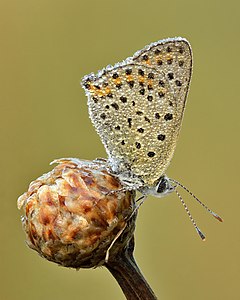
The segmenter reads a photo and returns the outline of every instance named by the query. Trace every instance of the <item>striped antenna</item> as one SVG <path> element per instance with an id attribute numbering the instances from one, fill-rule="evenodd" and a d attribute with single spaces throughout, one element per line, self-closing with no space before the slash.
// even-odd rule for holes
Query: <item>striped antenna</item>
<path id="1" fill-rule="evenodd" d="M 186 204 L 181 196 L 176 189 L 175 191 L 181 202 L 184 207 L 184 208 L 188 215 L 191 221 L 197 232 L 203 241 L 205 241 L 206 237 L 205 239 L 205 236 L 201 230 L 200 230 L 192 216 Z"/>
<path id="2" fill-rule="evenodd" d="M 190 190 L 179 182 L 173 179 L 168 179 L 171 181 L 175 183 L 176 185 L 181 187 L 182 188 L 192 196 L 199 204 L 203 207 L 214 217 L 218 220 L 218 221 L 223 222 L 223 220 L 220 216 L 215 213 L 210 209 L 195 196 Z"/>

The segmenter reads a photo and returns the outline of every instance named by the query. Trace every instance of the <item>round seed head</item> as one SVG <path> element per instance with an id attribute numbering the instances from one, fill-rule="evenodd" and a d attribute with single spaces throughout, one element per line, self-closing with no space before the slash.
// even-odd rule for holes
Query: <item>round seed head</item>
<path id="1" fill-rule="evenodd" d="M 22 208 L 24 212 L 22 219 L 23 227 L 26 233 L 27 243 L 29 247 L 35 250 L 43 257 L 49 260 L 66 267 L 81 268 L 87 268 L 96 267 L 104 264 L 106 253 L 114 239 L 121 230 L 126 227 L 124 231 L 111 247 L 109 259 L 124 247 L 125 247 L 133 234 L 135 226 L 135 218 L 129 218 L 133 212 L 135 193 L 125 190 L 118 179 L 112 175 L 108 173 L 107 163 L 103 160 L 92 161 L 86 161 L 75 159 L 61 159 L 54 162 L 59 164 L 51 171 L 31 183 L 27 192 L 18 198 L 18 209 Z"/>

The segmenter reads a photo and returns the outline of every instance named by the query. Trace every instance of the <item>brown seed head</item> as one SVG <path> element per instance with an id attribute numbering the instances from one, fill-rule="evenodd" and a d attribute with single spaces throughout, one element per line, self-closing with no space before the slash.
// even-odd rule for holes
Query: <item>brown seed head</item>
<path id="1" fill-rule="evenodd" d="M 124 226 L 128 223 L 126 228 L 114 244 L 110 251 L 110 258 L 124 247 L 132 236 L 135 228 L 135 218 L 129 218 L 134 208 L 135 193 L 124 190 L 119 180 L 107 171 L 107 163 L 104 161 L 85 161 L 71 158 L 53 161 L 59 164 L 51 171 L 31 183 L 27 192 L 18 198 L 18 208 L 24 209 L 24 215 L 22 219 L 23 226 L 26 233 L 28 246 L 38 252 L 42 257 L 59 264 L 67 267 L 80 268 L 87 268 L 96 267 L 104 264 L 106 252 L 116 236 Z"/>

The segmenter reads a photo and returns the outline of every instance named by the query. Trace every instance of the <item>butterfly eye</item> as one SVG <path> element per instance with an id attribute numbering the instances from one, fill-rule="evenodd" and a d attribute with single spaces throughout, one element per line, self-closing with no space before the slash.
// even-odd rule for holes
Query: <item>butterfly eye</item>
<path id="1" fill-rule="evenodd" d="M 159 183 L 157 187 L 157 193 L 164 193 L 162 192 L 166 191 L 168 185 L 167 182 L 166 178 L 162 176 L 161 178 L 160 176 L 160 180 Z"/>

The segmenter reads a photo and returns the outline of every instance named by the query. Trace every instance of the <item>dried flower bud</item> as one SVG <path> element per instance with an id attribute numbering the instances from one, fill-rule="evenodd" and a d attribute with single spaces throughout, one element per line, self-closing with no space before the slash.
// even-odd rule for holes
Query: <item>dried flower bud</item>
<path id="1" fill-rule="evenodd" d="M 113 241 L 121 230 L 126 227 L 124 231 L 114 243 L 110 251 L 110 257 L 125 247 L 132 236 L 135 228 L 135 218 L 128 218 L 133 213 L 135 193 L 124 190 L 119 180 L 107 172 L 107 164 L 105 160 L 89 161 L 85 161 L 77 159 L 61 159 L 54 162 L 59 164 L 51 171 L 31 183 L 27 192 L 18 198 L 18 209 L 23 208 L 25 214 L 22 218 L 23 226 L 26 233 L 28 246 L 38 252 L 42 257 L 59 264 L 67 267 L 80 268 L 90 268 L 105 264 L 104 263 L 106 252 Z"/>

